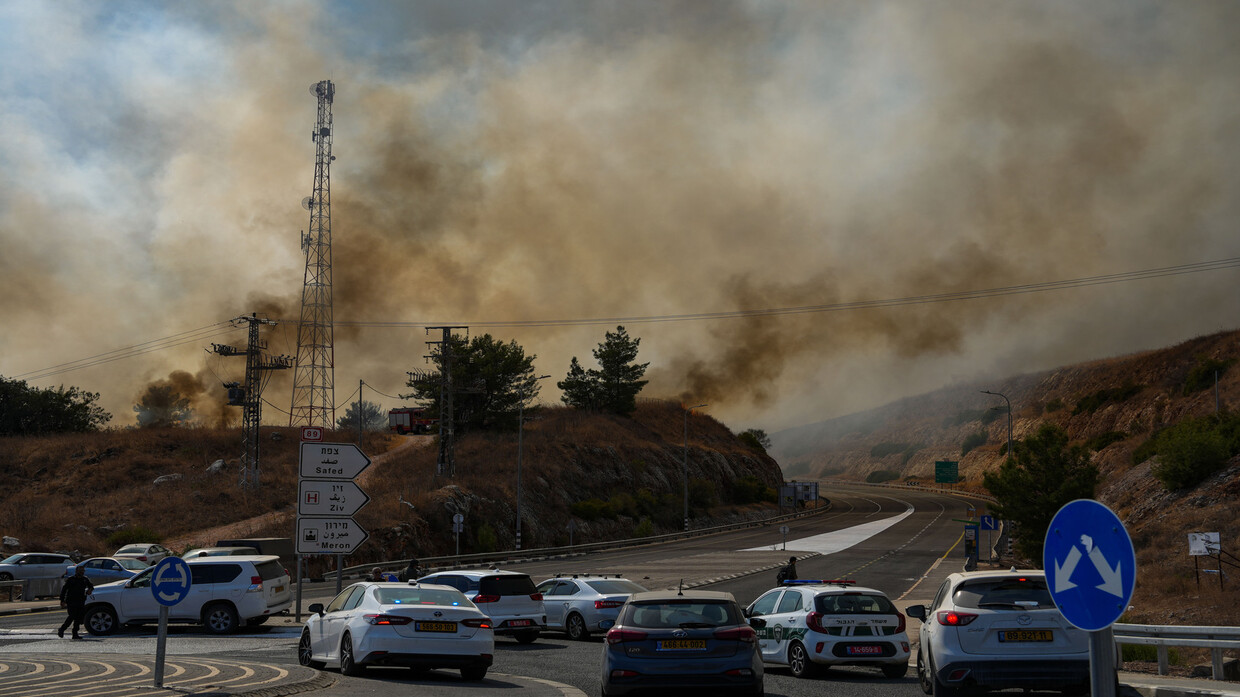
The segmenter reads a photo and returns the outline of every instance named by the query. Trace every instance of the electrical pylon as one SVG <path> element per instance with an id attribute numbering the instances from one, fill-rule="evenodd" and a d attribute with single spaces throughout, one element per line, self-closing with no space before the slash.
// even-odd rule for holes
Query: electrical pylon
<path id="1" fill-rule="evenodd" d="M 335 159 L 332 155 L 333 130 L 331 106 L 334 100 L 334 84 L 328 79 L 311 86 L 310 91 L 317 97 L 318 105 L 316 126 L 311 136 L 316 145 L 316 162 L 312 195 L 302 202 L 310 212 L 310 231 L 302 237 L 302 245 L 306 258 L 296 360 L 289 425 L 334 427 L 334 359 L 330 193 L 330 164 Z"/>

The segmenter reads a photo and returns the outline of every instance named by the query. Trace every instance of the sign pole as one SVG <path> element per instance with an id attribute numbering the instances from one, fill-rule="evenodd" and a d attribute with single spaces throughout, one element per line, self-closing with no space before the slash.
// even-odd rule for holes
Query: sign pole
<path id="1" fill-rule="evenodd" d="M 163 688 L 163 678 L 165 666 L 165 648 L 167 636 L 167 630 L 169 610 L 169 606 L 160 604 L 157 638 L 156 657 L 154 671 L 154 687 L 159 688 Z"/>
<path id="2" fill-rule="evenodd" d="M 296 587 L 296 595 L 295 622 L 300 624 L 301 618 L 303 574 L 302 567 L 302 558 L 299 552 L 294 554 L 295 561 Z"/>
<path id="3" fill-rule="evenodd" d="M 1091 697 L 1117 697 L 1117 691 L 1116 686 L 1117 680 L 1114 636 L 1112 627 L 1108 626 L 1100 631 L 1089 632 L 1090 677 Z"/>
<path id="4" fill-rule="evenodd" d="M 339 594 L 342 589 L 343 554 L 336 554 L 336 593 Z"/>

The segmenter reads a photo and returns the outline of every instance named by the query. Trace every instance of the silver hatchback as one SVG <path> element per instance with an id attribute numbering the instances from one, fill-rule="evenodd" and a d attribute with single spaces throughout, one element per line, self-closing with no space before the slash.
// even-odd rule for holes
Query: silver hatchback
<path id="1" fill-rule="evenodd" d="M 565 631 L 572 640 L 586 640 L 591 633 L 604 632 L 614 626 L 621 607 L 631 594 L 648 590 L 642 586 L 618 575 L 610 576 L 583 574 L 576 574 L 567 576 L 559 576 L 543 581 L 536 589 L 542 594 L 547 617 L 547 628 Z"/>

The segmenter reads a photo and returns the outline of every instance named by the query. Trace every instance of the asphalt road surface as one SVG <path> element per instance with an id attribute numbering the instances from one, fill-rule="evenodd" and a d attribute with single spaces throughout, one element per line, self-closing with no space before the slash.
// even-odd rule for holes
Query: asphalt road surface
<path id="1" fill-rule="evenodd" d="M 958 558 L 962 526 L 952 519 L 966 517 L 969 502 L 954 495 L 914 490 L 834 487 L 827 494 L 832 504 L 830 511 L 789 523 L 786 546 L 777 524 L 680 541 L 571 557 L 509 564 L 502 568 L 529 573 L 536 581 L 560 573 L 619 573 L 650 588 L 675 588 L 678 584 L 732 592 L 743 606 L 774 585 L 776 569 L 790 556 L 797 555 L 800 578 L 853 579 L 860 585 L 881 589 L 895 601 L 911 589 L 935 562 L 949 553 Z M 601 636 L 585 642 L 571 642 L 561 635 L 550 634 L 527 646 L 505 637 L 497 638 L 496 661 L 484 683 L 463 683 L 456 672 L 439 671 L 417 676 L 403 669 L 371 669 L 363 679 L 338 676 L 334 684 L 312 692 L 323 696 L 412 694 L 419 692 L 474 694 L 521 687 L 519 676 L 562 683 L 591 696 L 600 694 Z M 172 626 L 168 643 L 170 655 L 257 663 L 289 669 L 296 667 L 296 626 L 273 623 L 229 638 L 209 637 L 197 628 Z M 784 668 L 767 667 L 766 694 L 796 697 L 824 694 L 913 696 L 922 694 L 911 669 L 905 679 L 885 679 L 877 669 L 837 668 L 810 679 L 794 679 Z M 138 628 L 95 642 L 78 642 L 72 647 L 141 656 L 153 644 L 154 628 Z M 0 636 L 0 656 L 66 649 L 55 637 L 21 633 Z M 63 621 L 63 612 L 46 612 L 0 618 L 0 630 L 48 631 Z M 302 603 L 325 602 L 335 593 L 335 583 L 305 584 Z"/>

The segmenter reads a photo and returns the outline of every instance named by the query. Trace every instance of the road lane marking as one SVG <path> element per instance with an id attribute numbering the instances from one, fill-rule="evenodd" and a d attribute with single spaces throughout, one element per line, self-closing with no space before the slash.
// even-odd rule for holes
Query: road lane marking
<path id="1" fill-rule="evenodd" d="M 902 521 L 914 513 L 915 509 L 910 505 L 904 513 L 888 518 L 861 524 L 840 530 L 788 541 L 788 551 L 813 552 L 825 555 L 839 552 L 854 546 L 884 531 Z M 745 549 L 740 551 L 770 551 L 768 546 Z"/>

